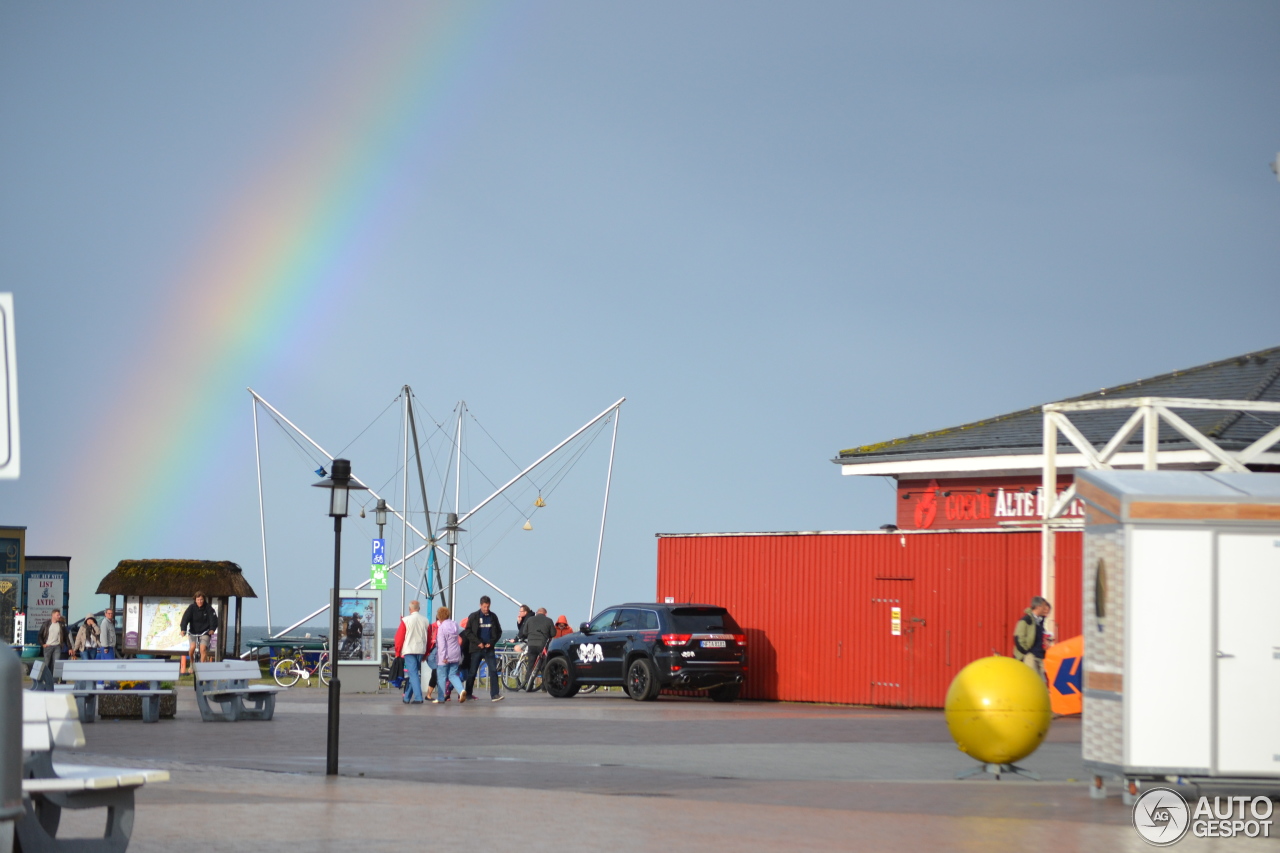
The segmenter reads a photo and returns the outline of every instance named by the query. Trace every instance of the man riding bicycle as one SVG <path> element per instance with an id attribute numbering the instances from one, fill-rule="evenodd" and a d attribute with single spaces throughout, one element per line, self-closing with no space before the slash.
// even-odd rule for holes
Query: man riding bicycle
<path id="1" fill-rule="evenodd" d="M 219 628 L 219 619 L 217 614 L 203 592 L 198 590 L 194 596 L 194 601 L 185 611 L 181 619 L 180 628 L 189 638 L 189 657 L 194 664 L 197 645 L 200 651 L 200 662 L 207 662 L 209 658 L 209 637 Z"/>

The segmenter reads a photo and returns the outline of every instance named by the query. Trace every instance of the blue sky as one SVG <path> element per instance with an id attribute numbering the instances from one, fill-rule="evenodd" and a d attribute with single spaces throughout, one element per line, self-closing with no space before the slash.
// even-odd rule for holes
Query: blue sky
<path id="1" fill-rule="evenodd" d="M 599 602 L 653 596 L 656 532 L 875 528 L 894 517 L 890 491 L 881 480 L 843 477 L 829 460 L 842 448 L 950 425 L 1277 344 L 1280 185 L 1266 166 L 1280 148 L 1280 8 L 1273 3 L 1082 3 L 1063 8 L 1012 3 L 499 4 L 445 9 L 475 19 L 442 101 L 421 107 L 425 131 L 391 162 L 389 194 L 362 226 L 374 233 L 356 262 L 328 272 L 328 296 L 296 311 L 290 344 L 197 391 L 231 426 L 187 448 L 203 474 L 164 496 L 168 514 L 111 549 L 85 537 L 86 510 L 67 495 L 121 475 L 106 462 L 68 477 L 64 463 L 114 416 L 121 387 L 148 370 L 146 341 L 189 281 L 183 274 L 258 181 L 286 166 L 330 105 L 386 95 L 344 86 L 415 16 L 407 3 L 137 3 L 122 7 L 4 3 L 0 14 L 0 289 L 15 293 L 23 446 L 22 479 L 0 483 L 0 522 L 28 526 L 28 553 L 72 555 L 76 611 L 102 604 L 90 591 L 119 558 L 170 556 L 236 560 L 256 587 L 262 572 L 249 385 L 332 450 L 347 444 L 408 384 L 441 422 L 463 398 L 503 453 L 472 429 L 479 467 L 468 498 L 533 458 L 624 395 Z M 585 619 L 608 445 L 597 440 L 532 532 L 471 546 L 482 571 L 528 602 Z M 323 598 L 332 533 L 305 460 L 277 430 L 263 440 L 274 621 L 310 611 Z M 393 412 L 350 449 L 355 471 L 381 483 L 396 477 L 398 428 Z M 350 521 L 344 559 L 350 583 L 364 578 L 369 524 Z M 260 622 L 262 599 L 248 605 L 247 622 Z"/>

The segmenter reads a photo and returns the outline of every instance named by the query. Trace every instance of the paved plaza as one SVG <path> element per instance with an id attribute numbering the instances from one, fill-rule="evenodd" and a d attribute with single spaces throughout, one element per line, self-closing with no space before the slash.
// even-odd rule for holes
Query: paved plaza
<path id="1" fill-rule="evenodd" d="M 555 701 L 544 694 L 510 694 L 503 702 L 407 706 L 394 694 L 343 696 L 340 778 L 324 774 L 327 714 L 325 689 L 298 687 L 281 695 L 273 722 L 202 723 L 190 688 L 180 691 L 177 718 L 156 723 L 101 720 L 85 727 L 88 746 L 78 755 L 81 762 L 168 768 L 173 779 L 140 790 L 132 852 L 167 853 L 198 838 L 201 851 L 392 851 L 468 842 L 498 849 L 622 851 L 927 850 L 1146 851 L 1116 791 L 1104 801 L 1089 798 L 1079 754 L 1079 719 L 1058 719 L 1041 749 L 1021 763 L 1044 780 L 953 780 L 974 763 L 952 745 L 941 712 L 753 702 L 726 704 L 670 697 L 639 704 L 613 692 Z M 1183 839 L 1178 851 L 1277 849 L 1277 841 Z M 101 831 L 98 814 L 66 814 L 62 834 L 89 835 Z"/>

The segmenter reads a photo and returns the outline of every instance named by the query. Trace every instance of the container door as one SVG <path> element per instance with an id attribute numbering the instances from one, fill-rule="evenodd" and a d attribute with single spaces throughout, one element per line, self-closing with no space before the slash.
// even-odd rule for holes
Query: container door
<path id="1" fill-rule="evenodd" d="M 917 623 L 912 623 L 912 578 L 877 578 L 874 583 L 870 629 L 871 645 L 872 705 L 909 707 L 913 704 L 911 686 L 913 629 Z"/>
<path id="2" fill-rule="evenodd" d="M 1216 772 L 1222 775 L 1280 775 L 1280 619 L 1276 615 L 1280 610 L 1280 538 L 1275 535 L 1221 534 L 1218 541 L 1217 665 L 1217 749 Z"/>

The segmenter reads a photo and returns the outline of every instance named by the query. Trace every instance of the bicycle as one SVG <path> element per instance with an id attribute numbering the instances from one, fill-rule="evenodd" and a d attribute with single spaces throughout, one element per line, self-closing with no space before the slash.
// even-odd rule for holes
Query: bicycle
<path id="1" fill-rule="evenodd" d="M 537 692 L 543 688 L 543 668 L 547 659 L 547 647 L 544 646 L 535 660 L 528 662 L 527 652 L 524 658 L 524 668 L 522 672 L 522 680 L 521 689 L 527 692 Z"/>
<path id="2" fill-rule="evenodd" d="M 282 658 L 272 667 L 272 675 L 277 684 L 283 687 L 292 687 L 301 678 L 307 679 L 309 684 L 311 676 L 317 674 L 322 684 L 328 687 L 331 676 L 331 667 L 327 642 L 314 667 L 310 667 L 301 649 L 294 648 L 292 656 Z"/>
<path id="3" fill-rule="evenodd" d="M 531 662 L 528 657 L 527 645 L 521 644 L 498 652 L 502 673 L 502 682 L 507 689 L 516 691 L 526 689 Z M 537 663 L 538 665 L 534 679 L 534 686 L 530 692 L 542 690 L 542 666 L 545 662 L 548 647 L 544 647 Z M 596 691 L 600 685 L 583 685 L 578 693 L 588 694 Z"/>
<path id="4" fill-rule="evenodd" d="M 497 651 L 498 656 L 501 682 L 509 690 L 518 690 L 522 681 L 521 674 L 521 666 L 527 662 L 527 647 L 523 643 Z"/>

